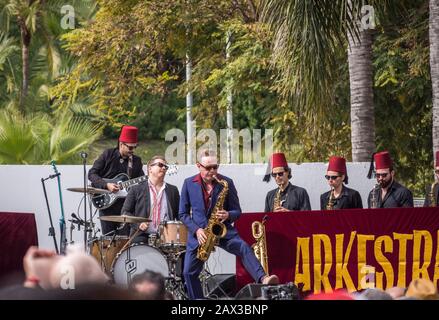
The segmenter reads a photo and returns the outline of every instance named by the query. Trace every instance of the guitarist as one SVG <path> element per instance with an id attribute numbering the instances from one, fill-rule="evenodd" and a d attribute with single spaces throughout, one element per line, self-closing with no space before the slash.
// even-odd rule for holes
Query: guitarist
<path id="1" fill-rule="evenodd" d="M 178 220 L 178 210 L 180 198 L 179 192 L 176 186 L 167 183 L 163 180 L 169 167 L 163 156 L 154 156 L 148 163 L 148 181 L 139 184 L 130 188 L 121 212 L 125 214 L 152 219 L 150 223 L 131 224 L 131 235 L 138 229 L 141 230 L 132 242 L 139 242 L 148 243 L 148 239 L 151 234 L 158 234 L 160 223 L 164 221 L 174 220 Z"/>
<path id="2" fill-rule="evenodd" d="M 130 179 L 139 177 L 144 175 L 143 166 L 141 158 L 133 154 L 138 142 L 138 128 L 133 126 L 123 126 L 118 141 L 118 147 L 105 150 L 94 163 L 92 168 L 89 170 L 88 177 L 92 184 L 92 187 L 103 189 L 107 189 L 112 192 L 120 191 L 118 185 L 114 183 L 107 183 L 103 178 L 111 179 L 121 173 L 126 173 Z M 119 197 L 111 207 L 99 211 L 99 216 L 120 215 L 122 211 L 122 207 L 125 199 Z M 102 231 L 103 235 L 107 234 L 116 229 L 120 224 L 101 220 Z M 118 231 L 118 235 L 128 235 L 130 227 L 126 226 L 123 229 Z"/>

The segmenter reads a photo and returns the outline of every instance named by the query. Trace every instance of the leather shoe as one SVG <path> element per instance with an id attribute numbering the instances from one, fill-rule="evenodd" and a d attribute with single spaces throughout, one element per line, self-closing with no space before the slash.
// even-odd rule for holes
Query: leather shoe
<path id="1" fill-rule="evenodd" d="M 279 279 L 277 275 L 268 275 L 270 276 L 265 276 L 262 281 L 262 284 L 267 285 L 275 285 L 279 284 Z"/>

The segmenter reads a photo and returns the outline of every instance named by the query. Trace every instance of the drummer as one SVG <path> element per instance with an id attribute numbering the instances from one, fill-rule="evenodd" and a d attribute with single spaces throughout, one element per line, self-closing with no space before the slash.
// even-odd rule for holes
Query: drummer
<path id="1" fill-rule="evenodd" d="M 168 169 L 168 164 L 163 156 L 156 155 L 147 163 L 148 180 L 138 185 L 131 187 L 129 191 L 122 209 L 122 214 L 131 215 L 146 218 L 151 222 L 143 222 L 139 224 L 131 224 L 130 237 L 138 230 L 136 237 L 133 240 L 133 242 L 151 243 L 151 239 L 157 237 L 160 225 L 163 221 L 178 220 L 178 210 L 180 195 L 177 187 L 164 181 L 165 176 Z"/>

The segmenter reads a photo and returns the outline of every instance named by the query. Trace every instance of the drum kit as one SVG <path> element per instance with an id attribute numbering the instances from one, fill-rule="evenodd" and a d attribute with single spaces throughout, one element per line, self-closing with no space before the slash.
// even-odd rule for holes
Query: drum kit
<path id="1" fill-rule="evenodd" d="M 182 263 L 183 257 L 186 247 L 187 233 L 187 229 L 181 221 L 163 221 L 160 225 L 156 234 L 150 234 L 146 243 L 132 243 L 139 231 L 129 237 L 116 235 L 116 231 L 114 231 L 112 236 L 106 235 L 89 239 L 87 248 L 92 256 L 95 257 L 100 264 L 104 272 L 108 274 L 116 285 L 127 288 L 135 276 L 140 274 L 147 270 L 158 272 L 164 276 L 166 289 L 173 294 L 175 299 L 187 299 L 182 277 Z M 151 220 L 147 218 L 125 215 L 100 216 L 99 220 L 109 221 L 124 224 L 136 224 L 144 222 L 150 222 Z M 91 194 L 101 194 L 108 191 L 94 188 L 88 188 L 87 192 Z M 75 192 L 83 192 L 83 188 L 70 188 L 67 190 Z"/>

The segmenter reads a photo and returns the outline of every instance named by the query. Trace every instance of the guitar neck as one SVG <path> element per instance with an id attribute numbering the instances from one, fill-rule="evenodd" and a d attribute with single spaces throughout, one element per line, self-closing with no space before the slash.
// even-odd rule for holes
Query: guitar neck
<path id="1" fill-rule="evenodd" d="M 147 180 L 149 176 L 145 175 L 144 176 L 138 177 L 121 183 L 123 189 L 126 189 L 132 186 L 140 183 Z"/>

